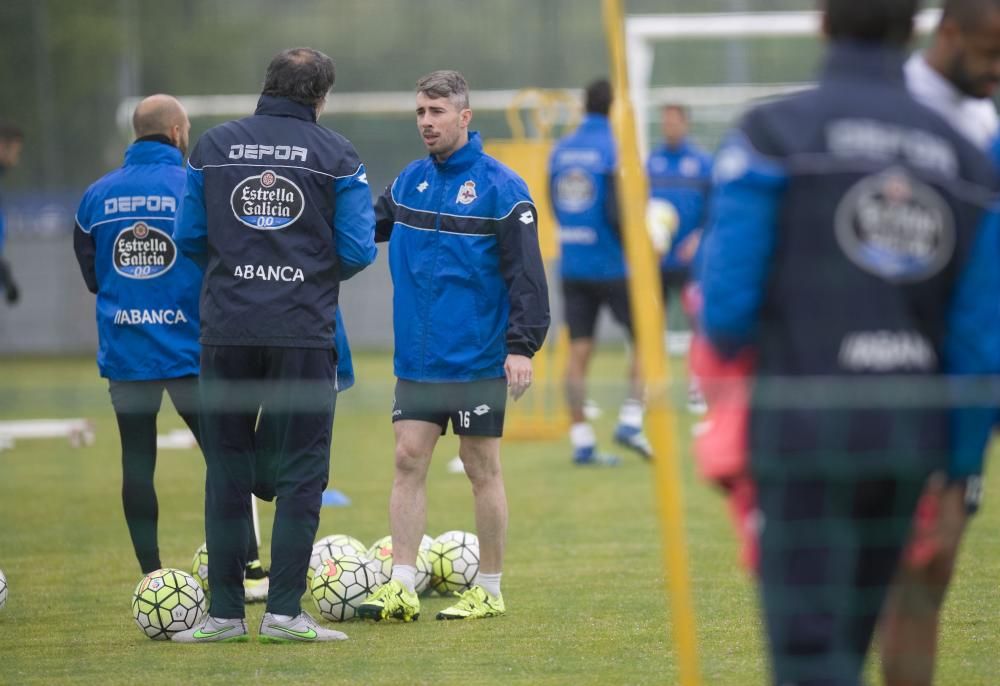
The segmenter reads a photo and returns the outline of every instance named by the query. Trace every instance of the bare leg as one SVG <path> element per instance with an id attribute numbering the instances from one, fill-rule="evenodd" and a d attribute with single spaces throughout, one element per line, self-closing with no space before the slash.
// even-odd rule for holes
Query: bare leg
<path id="1" fill-rule="evenodd" d="M 397 565 L 415 566 L 420 542 L 426 528 L 426 478 L 433 451 L 441 432 L 440 425 L 414 420 L 402 420 L 394 423 L 396 441 L 395 456 L 395 476 L 390 501 L 390 524 L 393 546 L 393 562 Z"/>
<path id="2" fill-rule="evenodd" d="M 586 378 L 593 347 L 593 338 L 580 338 L 571 341 L 570 346 L 566 377 L 566 392 L 572 421 L 575 425 L 586 421 L 583 409 L 586 396 Z"/>
<path id="3" fill-rule="evenodd" d="M 964 504 L 964 487 L 957 484 L 946 486 L 931 484 L 927 489 L 939 491 L 939 507 L 935 521 L 927 527 L 917 527 L 911 545 L 931 545 L 935 552 L 929 559 L 916 561 L 907 556 L 901 563 L 882 612 L 881 631 L 882 672 L 887 686 L 930 686 L 933 682 L 940 614 L 952 576 L 966 519 Z"/>
<path id="4" fill-rule="evenodd" d="M 633 346 L 631 352 L 629 375 L 630 391 L 629 400 L 634 400 L 641 403 L 644 395 L 644 388 L 639 359 L 638 354 L 638 350 Z"/>
<path id="5" fill-rule="evenodd" d="M 502 567 L 508 519 L 508 511 L 500 459 L 500 438 L 461 436 L 459 453 L 473 489 L 476 525 L 480 544 L 480 572 L 486 574 L 501 573 Z"/>

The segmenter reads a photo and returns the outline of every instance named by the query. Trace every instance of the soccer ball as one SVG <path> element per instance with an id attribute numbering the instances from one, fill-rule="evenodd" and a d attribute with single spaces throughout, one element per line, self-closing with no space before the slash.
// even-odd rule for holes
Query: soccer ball
<path id="1" fill-rule="evenodd" d="M 3 609 L 6 603 L 7 597 L 8 587 L 6 578 L 2 570 L 0 570 L 0 609 Z"/>
<path id="2" fill-rule="evenodd" d="M 324 560 L 314 571 L 310 585 L 310 591 L 320 615 L 329 621 L 344 621 L 354 618 L 358 607 L 378 586 L 376 575 L 368 565 L 368 561 L 356 555 L 346 555 L 339 558 Z"/>
<path id="3" fill-rule="evenodd" d="M 311 583 L 315 569 L 326 560 L 349 556 L 365 557 L 367 549 L 361 541 L 351 536 L 343 534 L 336 534 L 322 538 L 314 544 L 307 571 L 307 581 Z"/>
<path id="4" fill-rule="evenodd" d="M 431 566 L 431 585 L 434 590 L 443 595 L 464 591 L 471 588 L 479 569 L 479 542 L 476 534 L 460 531 L 449 531 L 439 536 L 431 546 L 429 555 Z"/>
<path id="5" fill-rule="evenodd" d="M 175 633 L 192 628 L 202 617 L 206 609 L 205 594 L 199 582 L 192 576 L 180 570 L 167 568 L 157 570 L 146 575 L 138 584 L 132 597 L 132 614 L 139 628 L 152 640 L 167 640 Z"/>
<path id="6" fill-rule="evenodd" d="M 208 559 L 207 544 L 203 543 L 196 551 L 191 564 L 191 575 L 198 581 L 206 595 L 209 593 L 208 566 Z"/>
<path id="7" fill-rule="evenodd" d="M 434 543 L 434 539 L 428 535 L 424 534 L 421 541 L 419 548 L 426 553 L 429 553 L 430 547 Z"/>
<path id="8" fill-rule="evenodd" d="M 392 536 L 386 536 L 374 543 L 367 553 L 367 557 L 370 561 L 378 579 L 379 585 L 383 585 L 390 580 L 393 562 Z M 429 588 L 431 579 L 431 569 L 428 554 L 420 547 L 417 554 L 416 565 L 415 590 L 417 594 L 421 594 Z"/>

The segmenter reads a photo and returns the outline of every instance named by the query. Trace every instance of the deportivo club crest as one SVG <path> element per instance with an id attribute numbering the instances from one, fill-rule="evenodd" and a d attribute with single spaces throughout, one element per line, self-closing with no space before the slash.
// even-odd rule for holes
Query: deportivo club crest
<path id="1" fill-rule="evenodd" d="M 955 252 L 956 234 L 952 212 L 938 191 L 900 169 L 891 169 L 862 179 L 845 195 L 836 213 L 836 236 L 845 255 L 861 269 L 893 282 L 915 282 L 931 278 L 947 265 Z"/>
<path id="2" fill-rule="evenodd" d="M 455 201 L 460 204 L 467 205 L 476 200 L 477 196 L 475 188 L 475 182 L 471 180 L 467 180 L 462 186 Z"/>

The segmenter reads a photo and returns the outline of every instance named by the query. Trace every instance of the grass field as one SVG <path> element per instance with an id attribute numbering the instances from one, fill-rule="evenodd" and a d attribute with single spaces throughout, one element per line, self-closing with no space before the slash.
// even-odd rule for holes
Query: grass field
<path id="1" fill-rule="evenodd" d="M 346 624 L 351 641 L 321 646 L 244 644 L 191 647 L 147 640 L 134 624 L 129 609 L 130 593 L 140 577 L 121 512 L 118 437 L 105 387 L 90 359 L 0 360 L 0 419 L 87 416 L 97 425 L 96 444 L 75 450 L 61 440 L 24 441 L 0 455 L 0 564 L 11 586 L 7 607 L 0 612 L 0 684 L 356 683 L 497 684 L 674 684 L 678 679 L 671 647 L 658 532 L 648 466 L 633 458 L 613 472 L 571 468 L 566 443 L 505 443 L 503 460 L 512 515 L 503 587 L 509 615 L 488 622 L 446 623 L 429 619 L 448 601 L 427 599 L 422 620 L 412 625 Z M 696 479 L 684 457 L 684 490 L 703 684 L 739 686 L 766 682 L 766 667 L 753 587 L 737 563 L 735 544 L 720 499 Z M 369 543 L 388 532 L 387 503 L 392 471 L 391 366 L 387 355 L 356 355 L 360 386 L 341 396 L 334 434 L 332 484 L 354 499 L 350 508 L 324 508 L 319 534 L 349 533 Z M 938 684 L 983 686 L 1000 682 L 1000 504 L 1000 476 L 995 468 L 987 486 L 985 506 L 970 530 L 945 620 Z M 188 569 L 194 550 L 203 540 L 203 462 L 197 451 L 161 451 L 156 479 L 160 503 L 160 548 L 164 564 Z M 429 533 L 473 528 L 470 492 L 464 477 L 446 473 L 445 463 L 457 450 L 450 435 L 439 445 L 429 484 Z M 598 434 L 609 438 L 620 393 L 617 381 L 624 361 L 618 352 L 602 351 L 596 364 L 594 396 L 605 410 Z M 166 400 L 160 431 L 182 426 Z M 272 506 L 263 504 L 265 562 Z M 247 619 L 254 633 L 263 609 L 251 605 Z M 681 415 L 681 445 L 686 451 L 689 419 Z"/>

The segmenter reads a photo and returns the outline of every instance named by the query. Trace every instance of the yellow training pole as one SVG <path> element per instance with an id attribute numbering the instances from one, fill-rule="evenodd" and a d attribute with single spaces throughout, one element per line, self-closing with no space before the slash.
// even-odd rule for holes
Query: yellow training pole
<path id="1" fill-rule="evenodd" d="M 683 519 L 683 504 L 674 430 L 676 423 L 669 395 L 669 377 L 663 345 L 664 317 L 658 266 L 645 225 L 648 185 L 640 160 L 629 87 L 624 40 L 624 13 L 621 0 L 604 0 L 604 18 L 612 70 L 612 81 L 615 95 L 613 124 L 616 138 L 619 164 L 617 191 L 623 223 L 622 229 L 629 268 L 629 289 L 635 334 L 636 351 L 647 386 L 646 424 L 654 455 L 656 495 L 658 500 L 667 586 L 672 613 L 672 622 L 679 667 L 679 683 L 683 686 L 700 685 L 694 615 L 691 597 Z"/>

